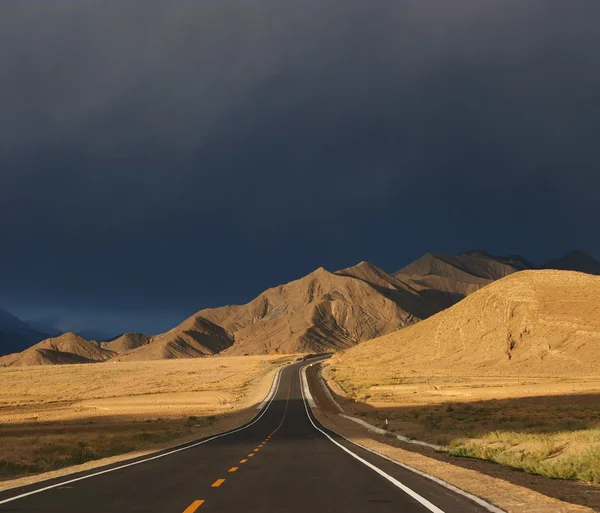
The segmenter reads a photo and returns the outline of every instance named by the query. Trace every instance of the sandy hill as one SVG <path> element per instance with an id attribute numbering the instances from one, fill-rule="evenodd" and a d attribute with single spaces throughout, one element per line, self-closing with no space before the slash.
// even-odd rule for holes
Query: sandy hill
<path id="1" fill-rule="evenodd" d="M 544 264 L 543 268 L 547 269 L 570 270 L 583 272 L 595 275 L 600 275 L 600 262 L 599 262 L 582 251 L 572 251 L 557 259 L 552 260 Z"/>
<path id="2" fill-rule="evenodd" d="M 32 345 L 45 339 L 47 335 L 35 329 L 20 319 L 5 310 L 0 309 L 0 356 L 24 350 Z"/>
<path id="3" fill-rule="evenodd" d="M 570 375 L 590 375 L 600 373 L 600 278 L 582 273 L 565 271 L 537 270 L 516 273 L 497 281 L 474 293 L 456 305 L 418 324 L 364 343 L 336 357 L 338 367 L 345 376 L 369 375 L 387 378 L 417 375 L 513 375 L 517 376 Z"/>
<path id="4" fill-rule="evenodd" d="M 454 303 L 490 283 L 520 270 L 533 268 L 531 264 L 521 256 L 495 257 L 481 251 L 471 251 L 456 256 L 436 253 L 427 254 L 400 270 L 394 273 L 395 277 L 409 281 L 423 288 L 446 292 L 455 295 Z"/>
<path id="5" fill-rule="evenodd" d="M 44 340 L 20 353 L 12 354 L 0 358 L 0 366 L 43 365 L 65 363 L 85 363 L 106 361 L 116 354 L 112 351 L 102 348 L 100 343 L 92 341 L 88 341 L 73 333 L 66 333 L 61 336 Z"/>

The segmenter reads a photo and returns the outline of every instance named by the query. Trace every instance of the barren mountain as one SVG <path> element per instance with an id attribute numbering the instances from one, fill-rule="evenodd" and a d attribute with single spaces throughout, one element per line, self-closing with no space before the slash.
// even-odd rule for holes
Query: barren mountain
<path id="1" fill-rule="evenodd" d="M 298 280 L 266 291 L 247 305 L 206 310 L 197 314 L 222 326 L 233 336 L 234 342 L 227 354 L 262 354 L 272 352 L 305 352 L 327 351 L 350 347 L 362 341 L 407 325 L 433 314 L 434 310 L 419 292 L 365 261 L 356 266 L 334 273 L 321 268 Z"/>
<path id="2" fill-rule="evenodd" d="M 474 293 L 456 305 L 414 326 L 369 341 L 349 350 L 337 358 L 337 366 L 343 375 L 369 375 L 389 378 L 416 375 L 504 375 L 527 376 L 560 375 L 590 375 L 600 373 L 600 278 L 581 273 L 565 271 L 537 270 L 516 273 L 497 281 Z"/>
<path id="3" fill-rule="evenodd" d="M 175 328 L 163 334 L 153 337 L 135 336 L 135 343 L 139 344 L 130 350 L 126 350 L 114 358 L 115 361 L 155 360 L 162 359 L 189 358 L 211 356 L 229 347 L 232 343 L 232 339 L 223 328 L 200 316 L 196 315 L 191 317 Z M 116 344 L 110 347 L 117 350 L 127 347 L 122 339 L 133 334 L 128 334 L 108 344 Z"/>
<path id="4" fill-rule="evenodd" d="M 0 366 L 44 365 L 62 363 L 86 363 L 106 361 L 116 354 L 112 351 L 102 348 L 100 343 L 86 340 L 73 333 L 67 333 L 58 337 L 47 339 L 35 345 L 20 353 L 11 354 L 0 358 Z"/>
<path id="5" fill-rule="evenodd" d="M 521 256 L 495 257 L 481 251 L 471 251 L 457 256 L 438 254 L 428 254 L 392 275 L 366 262 L 334 273 L 321 268 L 302 278 L 266 291 L 247 304 L 202 310 L 168 332 L 156 336 L 128 333 L 108 342 L 89 342 L 72 334 L 45 341 L 20 354 L 0 359 L 0 365 L 15 365 L 104 361 L 128 361 L 202 357 L 221 353 L 233 355 L 330 351 L 349 348 L 361 342 L 386 334 L 422 320 L 455 304 L 488 284 L 534 266 Z M 590 260 L 577 253 L 562 260 L 590 268 Z"/>

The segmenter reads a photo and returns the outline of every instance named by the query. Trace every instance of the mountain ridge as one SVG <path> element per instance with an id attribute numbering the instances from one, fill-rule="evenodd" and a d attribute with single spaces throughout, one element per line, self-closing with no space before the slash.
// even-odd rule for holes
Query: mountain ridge
<path id="1" fill-rule="evenodd" d="M 22 352 L 0 358 L 0 365 L 78 363 L 206 357 L 218 354 L 235 355 L 335 351 L 350 348 L 358 344 L 419 322 L 454 305 L 469 295 L 498 280 L 522 271 L 533 265 L 520 255 L 496 257 L 481 250 L 472 250 L 456 255 L 429 253 L 391 274 L 366 261 L 332 273 L 321 267 L 301 278 L 266 290 L 246 304 L 203 309 L 165 333 L 152 336 L 136 333 L 127 333 L 104 342 L 89 341 L 72 333 L 45 340 Z M 593 271 L 598 262 L 581 252 L 572 252 L 545 265 L 575 266 L 581 263 Z"/>

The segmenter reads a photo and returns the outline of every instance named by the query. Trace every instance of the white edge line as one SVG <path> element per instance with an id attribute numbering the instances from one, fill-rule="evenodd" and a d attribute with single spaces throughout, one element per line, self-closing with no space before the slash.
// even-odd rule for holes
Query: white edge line
<path id="1" fill-rule="evenodd" d="M 489 503 L 484 500 L 461 489 L 449 483 L 405 464 L 403 464 L 383 454 L 381 454 L 371 449 L 349 439 L 338 433 L 338 435 L 357 446 L 382 458 L 421 476 L 433 481 L 450 490 L 471 500 L 492 513 L 507 513 L 507 512 Z"/>
<path id="2" fill-rule="evenodd" d="M 280 382 L 280 375 L 283 367 L 279 369 L 275 378 L 277 381 L 277 388 L 266 407 L 249 423 L 239 428 L 221 433 L 204 440 L 157 455 L 148 458 L 90 474 L 44 487 L 12 497 L 0 501 L 0 505 L 4 504 L 36 494 L 52 489 L 115 471 L 154 460 L 185 450 L 193 448 L 211 441 L 246 429 L 259 421 L 269 408 L 279 388 Z"/>
<path id="3" fill-rule="evenodd" d="M 280 372 L 278 372 L 282 369 L 280 368 L 275 375 L 270 389 L 267 395 L 263 400 L 263 401 L 258 404 L 256 408 L 257 410 L 261 410 L 265 405 L 265 404 L 271 400 L 275 393 L 276 387 L 278 387 L 280 378 Z"/>
<path id="4" fill-rule="evenodd" d="M 420 503 L 433 513 L 444 513 L 443 511 L 423 497 L 396 479 L 374 465 L 354 453 L 336 441 L 324 431 L 319 428 L 314 422 L 309 414 L 307 402 L 306 398 L 308 397 L 308 403 L 312 400 L 312 395 L 308 386 L 306 375 L 306 366 L 299 370 L 302 378 L 302 392 L 303 400 L 306 412 L 309 419 L 314 428 L 320 432 L 332 442 L 354 458 L 373 470 Z"/>
<path id="5" fill-rule="evenodd" d="M 308 402 L 308 403 L 312 409 L 316 408 L 316 404 L 309 389 L 307 380 L 306 371 L 306 366 L 300 369 L 299 374 L 300 374 L 301 386 L 302 391 L 307 390 L 307 397 L 305 400 L 303 392 L 303 400 Z"/>
<path id="6" fill-rule="evenodd" d="M 312 425 L 332 442 L 349 454 L 388 480 L 429 509 L 435 513 L 445 513 L 408 487 L 367 461 L 358 456 L 342 445 L 337 442 L 325 432 L 316 426 L 311 417 L 308 411 L 305 396 L 312 398 L 306 379 L 302 384 L 301 390 L 307 415 Z M 425 473 L 407 465 L 401 463 L 349 439 L 346 437 L 334 431 L 336 434 L 350 443 L 416 474 L 426 478 L 456 493 L 469 499 L 492 513 L 506 513 L 505 511 L 489 503 L 478 497 L 456 487 L 440 479 Z M 306 373 L 305 366 L 300 371 L 305 378 Z"/>
<path id="7" fill-rule="evenodd" d="M 410 439 L 401 435 L 395 434 L 372 425 L 364 420 L 348 415 L 344 414 L 344 410 L 342 408 L 333 396 L 325 380 L 322 375 L 322 366 L 317 373 L 317 378 L 320 382 L 328 399 L 336 408 L 339 412 L 339 415 L 344 418 L 359 424 L 369 430 L 378 434 L 387 436 L 392 435 L 397 439 L 403 442 L 431 448 L 435 450 L 440 450 L 441 446 L 425 442 L 418 440 Z"/>

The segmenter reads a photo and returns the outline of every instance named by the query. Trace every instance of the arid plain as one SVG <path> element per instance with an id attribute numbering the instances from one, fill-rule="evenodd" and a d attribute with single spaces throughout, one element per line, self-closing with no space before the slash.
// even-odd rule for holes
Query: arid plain
<path id="1" fill-rule="evenodd" d="M 276 369 L 295 358 L 290 357 L 251 356 L 140 362 L 116 362 L 98 365 L 71 365 L 0 368 L 0 479 L 9 479 L 24 475 L 50 471 L 68 466 L 139 450 L 158 447 L 169 441 L 204 436 L 246 422 L 257 413 L 252 407 L 267 395 Z"/>

